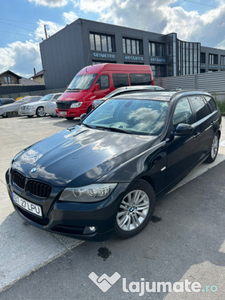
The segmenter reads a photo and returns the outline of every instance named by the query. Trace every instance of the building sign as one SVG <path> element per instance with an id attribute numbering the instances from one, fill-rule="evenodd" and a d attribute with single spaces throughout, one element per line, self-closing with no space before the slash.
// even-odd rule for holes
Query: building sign
<path id="1" fill-rule="evenodd" d="M 212 69 L 218 69 L 218 65 L 209 65 L 209 67 L 207 68 Z"/>
<path id="2" fill-rule="evenodd" d="M 144 58 L 139 56 L 127 55 L 125 55 L 124 57 L 124 61 L 125 60 L 135 61 L 144 62 Z"/>
<path id="3" fill-rule="evenodd" d="M 150 62 L 159 63 L 166 63 L 166 59 L 162 58 L 150 58 Z"/>
<path id="4" fill-rule="evenodd" d="M 115 54 L 103 53 L 94 52 L 93 54 L 92 52 L 93 57 L 96 58 L 111 59 L 116 59 L 116 55 Z"/>

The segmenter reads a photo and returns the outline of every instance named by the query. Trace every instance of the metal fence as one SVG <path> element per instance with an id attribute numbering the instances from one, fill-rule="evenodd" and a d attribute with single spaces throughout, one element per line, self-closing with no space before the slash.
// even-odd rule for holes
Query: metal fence
<path id="1" fill-rule="evenodd" d="M 207 91 L 213 94 L 217 94 L 218 95 L 222 94 L 225 95 L 225 71 L 219 71 L 217 72 L 203 73 L 199 74 L 182 76 L 170 77 L 165 77 L 155 78 L 154 81 L 155 85 L 157 85 L 161 86 L 166 89 L 174 89 L 178 88 L 185 89 L 194 89 Z"/>
<path id="2" fill-rule="evenodd" d="M 11 98 L 15 99 L 19 97 L 30 96 L 34 95 L 38 95 L 43 96 L 47 94 L 63 92 L 65 91 L 65 88 L 55 89 L 48 90 L 42 89 L 31 89 L 33 90 L 26 89 L 28 90 L 18 92 L 18 91 L 14 93 L 2 94 L 1 91 L 1 87 L 0 89 L 0 98 Z M 36 85 L 35 87 L 37 87 Z"/>

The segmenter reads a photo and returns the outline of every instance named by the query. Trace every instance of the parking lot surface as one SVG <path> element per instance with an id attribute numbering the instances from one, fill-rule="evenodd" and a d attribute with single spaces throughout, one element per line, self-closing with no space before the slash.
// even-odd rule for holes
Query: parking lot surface
<path id="1" fill-rule="evenodd" d="M 42 231 L 24 222 L 14 211 L 6 191 L 4 175 L 14 155 L 24 148 L 37 141 L 72 125 L 78 122 L 55 118 L 32 118 L 20 117 L 9 119 L 0 119 L 1 140 L 0 181 L 0 282 L 1 299 L 105 299 L 107 294 L 107 299 L 137 299 L 137 292 L 129 286 L 130 282 L 144 282 L 143 278 L 147 281 L 181 281 L 186 279 L 199 282 L 203 285 L 214 285 L 214 292 L 204 293 L 153 293 L 140 296 L 144 299 L 224 299 L 225 249 L 225 236 L 224 229 L 225 213 L 224 209 L 225 197 L 224 183 L 225 135 L 223 130 L 218 159 L 212 165 L 203 164 L 194 171 L 181 183 L 179 188 L 165 196 L 158 202 L 153 220 L 141 234 L 129 240 L 119 241 L 114 239 L 101 243 L 91 243 L 63 237 Z M 100 276 L 106 272 L 109 277 L 117 271 L 121 277 L 115 285 L 104 294 L 87 276 L 93 271 Z M 125 281 L 121 278 L 125 278 L 127 283 L 125 293 L 122 285 Z M 17 281 L 10 289 L 2 291 Z"/>

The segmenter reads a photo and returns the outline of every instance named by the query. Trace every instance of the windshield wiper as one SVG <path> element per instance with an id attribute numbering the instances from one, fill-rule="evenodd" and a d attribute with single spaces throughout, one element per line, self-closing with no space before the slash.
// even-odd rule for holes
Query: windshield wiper
<path id="1" fill-rule="evenodd" d="M 109 127 L 109 130 L 113 131 L 118 132 L 129 134 L 132 133 L 130 131 L 119 128 L 111 127 Z"/>
<path id="2" fill-rule="evenodd" d="M 111 127 L 97 126 L 94 128 L 98 129 L 102 129 L 112 131 L 124 133 L 130 134 L 130 131 L 125 130 L 120 128 Z"/>
<path id="3" fill-rule="evenodd" d="M 67 88 L 67 90 L 74 91 L 79 91 L 83 89 L 78 88 Z"/>
<path id="4" fill-rule="evenodd" d="M 96 127 L 97 126 L 92 126 L 85 123 L 81 123 L 81 125 L 83 125 L 87 127 L 88 128 L 95 129 Z"/>

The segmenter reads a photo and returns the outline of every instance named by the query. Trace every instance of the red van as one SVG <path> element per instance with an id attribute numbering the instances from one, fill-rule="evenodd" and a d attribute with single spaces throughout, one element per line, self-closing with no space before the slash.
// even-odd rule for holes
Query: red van
<path id="1" fill-rule="evenodd" d="M 113 64 L 108 63 L 104 64 L 97 64 L 83 68 L 74 78 L 66 90 L 58 99 L 56 103 L 57 105 L 56 112 L 58 116 L 64 117 L 69 120 L 71 120 L 75 117 L 79 117 L 81 114 L 90 112 L 92 108 L 92 102 L 96 99 L 102 98 L 115 89 L 123 86 L 136 85 L 154 85 L 152 72 L 149 65 Z"/>

